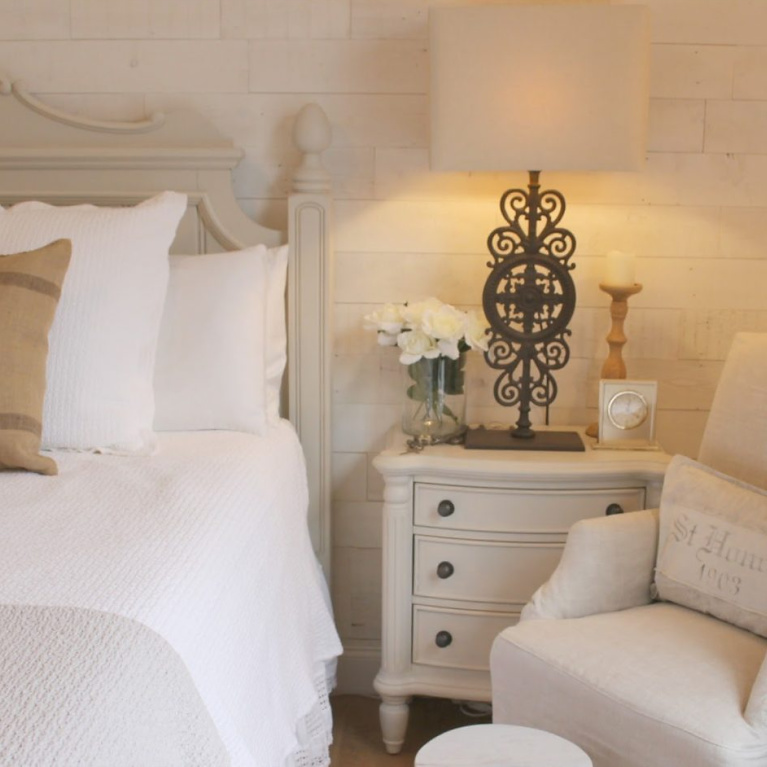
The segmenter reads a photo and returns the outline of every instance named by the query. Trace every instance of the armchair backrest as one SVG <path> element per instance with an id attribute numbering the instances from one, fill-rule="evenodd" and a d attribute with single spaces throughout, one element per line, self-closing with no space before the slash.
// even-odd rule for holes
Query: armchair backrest
<path id="1" fill-rule="evenodd" d="M 757 486 L 767 489 L 767 333 L 737 333 L 734 339 L 719 381 L 697 459 L 715 469 Z"/>

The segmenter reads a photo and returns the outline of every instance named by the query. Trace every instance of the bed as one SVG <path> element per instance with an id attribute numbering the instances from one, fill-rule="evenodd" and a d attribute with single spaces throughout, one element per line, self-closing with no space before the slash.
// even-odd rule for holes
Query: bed
<path id="1" fill-rule="evenodd" d="M 265 229 L 242 212 L 232 192 L 232 171 L 243 155 L 197 113 L 179 111 L 122 124 L 78 118 L 43 104 L 20 83 L 0 82 L 0 404 L 0 634 L 0 765 L 44 765 L 320 767 L 327 764 L 332 722 L 328 702 L 339 646 L 326 586 L 329 568 L 330 193 L 320 156 L 329 143 L 328 121 L 317 105 L 308 105 L 293 121 L 297 165 L 284 230 Z"/>

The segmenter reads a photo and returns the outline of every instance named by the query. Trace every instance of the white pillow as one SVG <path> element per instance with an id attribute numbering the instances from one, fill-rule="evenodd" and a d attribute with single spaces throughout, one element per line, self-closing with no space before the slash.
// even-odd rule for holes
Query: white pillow
<path id="1" fill-rule="evenodd" d="M 767 491 L 744 483 L 684 457 L 677 456 L 671 462 L 665 476 L 660 507 L 661 528 L 655 581 L 658 597 L 717 617 L 767 638 Z"/>
<path id="2" fill-rule="evenodd" d="M 134 207 L 106 208 L 89 205 L 53 206 L 38 202 L 25 202 L 0 211 L 0 254 L 32 250 L 60 237 L 72 240 L 71 262 L 50 336 L 42 441 L 43 448 L 97 449 L 107 452 L 149 452 L 153 447 L 153 403 L 152 373 L 168 273 L 168 250 L 187 204 L 185 195 L 167 191 Z"/>
<path id="3" fill-rule="evenodd" d="M 268 424 L 279 419 L 280 389 L 286 362 L 285 289 L 288 255 L 287 246 L 271 249 L 259 245 L 240 251 L 216 254 L 171 257 L 170 279 L 155 368 L 156 429 L 163 431 L 187 431 L 213 429 L 242 431 L 262 434 Z"/>

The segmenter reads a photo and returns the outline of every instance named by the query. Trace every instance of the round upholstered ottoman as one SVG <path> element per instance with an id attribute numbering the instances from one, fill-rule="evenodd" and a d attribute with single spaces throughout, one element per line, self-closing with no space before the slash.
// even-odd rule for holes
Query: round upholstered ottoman
<path id="1" fill-rule="evenodd" d="M 431 740 L 418 751 L 415 760 L 415 767 L 592 767 L 592 762 L 586 753 L 572 743 L 556 735 L 538 729 L 502 724 L 485 724 L 462 727 L 448 731 Z"/>

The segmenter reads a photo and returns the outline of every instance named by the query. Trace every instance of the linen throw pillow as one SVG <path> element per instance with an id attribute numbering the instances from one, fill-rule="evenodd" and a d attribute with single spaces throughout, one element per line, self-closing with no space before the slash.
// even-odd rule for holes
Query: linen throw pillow
<path id="1" fill-rule="evenodd" d="M 263 434 L 267 425 L 279 419 L 280 391 L 286 360 L 285 290 L 288 255 L 287 246 L 270 249 L 259 245 L 239 251 L 216 254 L 171 257 L 169 286 L 161 328 L 155 371 L 156 429 L 160 431 L 182 431 L 216 429 Z"/>
<path id="2" fill-rule="evenodd" d="M 59 300 L 62 286 L 70 261 L 71 243 L 63 238 L 35 251 L 0 256 L 0 469 L 23 469 L 49 475 L 58 473 L 54 459 L 39 455 L 42 430 L 43 407 L 46 384 L 46 363 L 48 355 L 48 336 Z"/>
<path id="3" fill-rule="evenodd" d="M 168 250 L 186 205 L 186 196 L 168 191 L 133 207 L 103 208 L 91 205 L 55 206 L 30 201 L 0 211 L 0 252 L 16 252 L 34 249 L 54 239 L 65 238 L 72 240 L 72 255 L 65 288 L 51 329 L 48 365 L 48 385 L 44 409 L 42 446 L 49 448 L 66 448 L 112 452 L 151 452 L 155 444 L 152 428 L 154 409 L 152 379 L 158 334 L 168 277 Z"/>
<path id="4" fill-rule="evenodd" d="M 660 543 L 656 569 L 655 583 L 659 598 L 704 612 L 767 638 L 767 492 L 727 476 L 687 458 L 677 456 L 671 461 L 665 477 L 660 506 Z"/>

